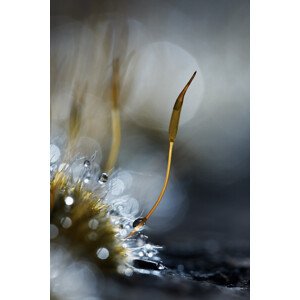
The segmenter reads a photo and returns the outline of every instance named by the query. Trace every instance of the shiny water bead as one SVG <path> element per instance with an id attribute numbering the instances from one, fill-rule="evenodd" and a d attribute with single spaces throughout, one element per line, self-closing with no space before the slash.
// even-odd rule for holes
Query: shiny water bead
<path id="1" fill-rule="evenodd" d="M 88 177 L 85 177 L 83 181 L 85 182 L 83 183 L 87 183 L 85 184 L 89 183 L 90 179 L 90 177 L 86 176 Z"/>
<path id="2" fill-rule="evenodd" d="M 69 206 L 71 206 L 74 202 L 74 200 L 71 196 L 67 196 L 64 201 L 65 201 L 65 204 Z"/>
<path id="3" fill-rule="evenodd" d="M 72 220 L 68 217 L 63 217 L 60 222 L 61 222 L 62 227 L 66 229 L 71 227 L 72 225 Z"/>
<path id="4" fill-rule="evenodd" d="M 147 251 L 147 256 L 150 258 L 152 258 L 154 255 L 153 251 L 149 251 L 148 253 Z"/>
<path id="5" fill-rule="evenodd" d="M 149 258 L 153 258 L 155 256 L 156 252 L 157 251 L 149 250 L 148 250 L 144 248 L 141 248 L 143 249 L 139 251 L 138 254 L 139 257 L 144 257 L 148 259 Z"/>
<path id="6" fill-rule="evenodd" d="M 99 221 L 96 219 L 91 219 L 88 224 L 89 228 L 93 230 L 96 230 L 97 229 L 99 225 Z"/>
<path id="7" fill-rule="evenodd" d="M 97 255 L 99 259 L 104 260 L 108 258 L 109 257 L 109 253 L 108 249 L 103 247 L 102 249 L 102 247 L 97 250 Z"/>
<path id="8" fill-rule="evenodd" d="M 141 224 L 144 220 L 144 218 L 137 218 L 133 223 L 133 225 L 131 226 L 136 227 Z"/>
<path id="9" fill-rule="evenodd" d="M 89 160 L 85 160 L 84 163 L 84 167 L 89 168 L 91 164 Z"/>
<path id="10" fill-rule="evenodd" d="M 79 137 L 74 148 L 74 158 L 77 160 L 81 160 L 83 159 L 84 161 L 81 161 L 82 166 L 83 164 L 85 160 L 89 160 L 90 162 L 91 163 L 96 162 L 100 163 L 102 158 L 102 152 L 100 146 L 95 140 L 88 137 Z"/>
<path id="11" fill-rule="evenodd" d="M 88 183 L 90 182 L 92 175 L 90 171 L 88 170 L 90 169 L 83 171 L 83 182 L 87 184 Z"/>
<path id="12" fill-rule="evenodd" d="M 145 248 L 148 250 L 152 250 L 152 248 L 153 248 L 151 244 L 146 244 Z"/>
<path id="13" fill-rule="evenodd" d="M 107 182 L 108 178 L 108 177 L 107 173 L 102 173 L 99 178 L 98 181 L 99 183 L 103 183 Z"/>

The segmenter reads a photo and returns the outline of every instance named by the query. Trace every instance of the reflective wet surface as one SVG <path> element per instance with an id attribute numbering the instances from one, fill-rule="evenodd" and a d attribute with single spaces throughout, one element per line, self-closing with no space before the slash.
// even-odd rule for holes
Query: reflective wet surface
<path id="1" fill-rule="evenodd" d="M 250 273 L 249 264 L 249 255 L 248 246 L 242 243 L 238 246 L 229 243 L 213 249 L 213 245 L 210 249 L 206 246 L 209 242 L 198 246 L 194 245 L 193 249 L 174 245 L 170 248 L 165 248 L 161 253 L 166 269 L 161 271 L 161 276 L 145 274 L 134 274 L 130 277 L 126 278 L 117 278 L 111 282 L 110 288 L 105 290 L 102 296 L 106 299 L 194 299 L 249 299 L 250 287 L 249 277 Z M 155 266 L 150 266 L 143 265 L 144 269 L 148 268 L 154 270 Z"/>

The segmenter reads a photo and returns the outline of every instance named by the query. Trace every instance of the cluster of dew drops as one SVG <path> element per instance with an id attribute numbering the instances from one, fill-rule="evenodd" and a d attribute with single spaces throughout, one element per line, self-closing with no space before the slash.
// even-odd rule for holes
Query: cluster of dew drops
<path id="1" fill-rule="evenodd" d="M 160 270 L 165 269 L 161 262 L 158 253 L 160 246 L 153 245 L 147 242 L 148 237 L 141 233 L 137 233 L 135 237 L 126 240 L 126 238 L 133 228 L 133 224 L 136 219 L 136 216 L 139 210 L 139 205 L 138 201 L 126 193 L 126 184 L 131 184 L 132 179 L 129 173 L 125 171 L 116 170 L 110 177 L 105 173 L 101 173 L 99 165 L 93 162 L 93 156 L 89 158 L 83 157 L 78 158 L 68 164 L 61 161 L 61 150 L 56 144 L 50 144 L 50 178 L 52 179 L 57 171 L 63 171 L 72 178 L 74 182 L 83 182 L 86 188 L 102 199 L 109 206 L 108 217 L 117 229 L 116 237 L 122 242 L 122 246 L 127 249 L 130 256 L 127 264 L 118 266 L 117 271 L 128 276 L 132 275 L 134 271 L 141 273 L 159 275 Z M 89 221 L 88 225 L 91 230 L 88 237 L 91 241 L 96 239 L 96 233 L 94 230 L 98 228 L 99 222 L 93 218 Z M 101 260 L 107 260 L 110 254 L 108 249 L 104 247 L 100 247 L 96 252 L 97 257 Z M 65 216 L 60 219 L 60 225 L 65 229 L 72 227 L 72 221 L 69 216 Z M 64 200 L 67 212 L 73 206 L 74 200 L 71 195 L 67 195 Z M 51 239 L 55 239 L 59 233 L 59 229 L 54 224 L 50 224 L 50 235 Z M 133 262 L 140 261 L 146 263 L 143 268 L 135 267 Z M 148 262 L 149 268 L 146 267 Z"/>

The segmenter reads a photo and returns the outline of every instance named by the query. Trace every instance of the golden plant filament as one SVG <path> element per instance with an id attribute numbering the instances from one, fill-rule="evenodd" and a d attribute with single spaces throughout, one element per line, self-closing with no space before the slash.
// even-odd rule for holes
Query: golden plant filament
<path id="1" fill-rule="evenodd" d="M 185 94 L 187 90 L 196 75 L 195 71 L 192 76 L 186 85 L 177 98 L 173 108 L 172 115 L 170 120 L 169 131 L 169 147 L 168 160 L 166 174 L 163 186 L 158 198 L 153 206 L 150 210 L 145 217 L 136 220 L 134 223 L 137 222 L 136 227 L 134 224 L 134 228 L 127 237 L 128 238 L 133 236 L 147 221 L 154 212 L 161 201 L 167 187 L 170 175 L 170 171 L 172 159 L 173 148 L 174 144 L 177 134 L 179 123 L 180 115 L 184 99 Z"/>

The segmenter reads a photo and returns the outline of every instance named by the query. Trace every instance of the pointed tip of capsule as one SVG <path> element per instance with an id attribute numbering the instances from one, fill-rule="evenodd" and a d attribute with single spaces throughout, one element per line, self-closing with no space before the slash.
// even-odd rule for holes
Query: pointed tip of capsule
<path id="1" fill-rule="evenodd" d="M 195 71 L 191 77 L 188 82 L 182 90 L 179 95 L 174 105 L 174 109 L 178 110 L 182 108 L 183 103 L 185 94 L 193 80 L 196 75 L 197 71 Z"/>
<path id="2" fill-rule="evenodd" d="M 177 134 L 179 123 L 180 115 L 184 99 L 185 94 L 191 83 L 196 75 L 197 71 L 195 71 L 179 95 L 174 105 L 172 114 L 169 127 L 169 140 L 170 142 L 174 142 Z"/>
<path id="3" fill-rule="evenodd" d="M 193 80 L 196 75 L 197 71 L 195 71 L 191 77 L 188 82 L 183 89 L 180 95 L 184 94 L 183 95 L 183 97 L 189 87 Z"/>
<path id="4" fill-rule="evenodd" d="M 189 82 L 191 82 L 193 80 L 197 73 L 197 71 L 195 71 L 192 76 Z"/>

